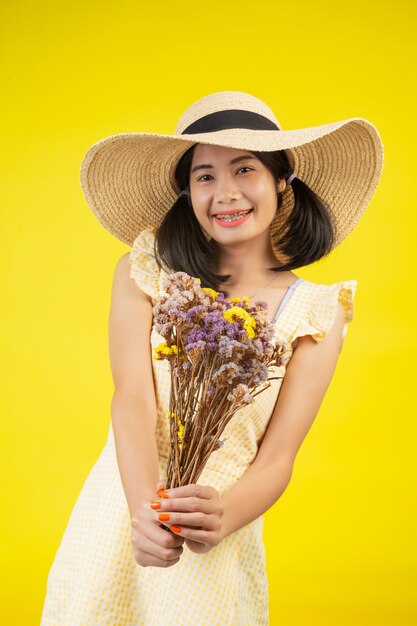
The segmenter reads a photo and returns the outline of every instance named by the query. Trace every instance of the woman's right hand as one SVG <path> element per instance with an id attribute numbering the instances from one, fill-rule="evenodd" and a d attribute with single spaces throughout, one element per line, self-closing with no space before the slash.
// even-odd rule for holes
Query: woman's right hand
<path id="1" fill-rule="evenodd" d="M 136 563 L 142 566 L 170 567 L 178 562 L 183 551 L 184 538 L 172 532 L 165 527 L 163 523 L 155 519 L 155 512 L 150 505 L 152 501 L 150 500 L 142 503 L 136 516 L 131 518 L 131 542 Z"/>

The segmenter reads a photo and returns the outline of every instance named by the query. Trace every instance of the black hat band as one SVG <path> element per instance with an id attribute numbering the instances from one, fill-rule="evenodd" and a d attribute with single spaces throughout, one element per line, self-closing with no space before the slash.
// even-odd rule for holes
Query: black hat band
<path id="1" fill-rule="evenodd" d="M 235 109 L 219 111 L 207 115 L 197 120 L 187 127 L 181 134 L 195 134 L 213 132 L 233 128 L 243 128 L 253 130 L 281 130 L 278 126 L 269 119 L 255 112 Z"/>

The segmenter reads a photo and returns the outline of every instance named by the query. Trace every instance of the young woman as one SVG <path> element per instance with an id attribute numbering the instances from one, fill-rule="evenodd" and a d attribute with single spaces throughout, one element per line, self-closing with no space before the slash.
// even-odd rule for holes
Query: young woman
<path id="1" fill-rule="evenodd" d="M 272 110 L 258 98 L 242 92 L 216 92 L 198 100 L 182 114 L 174 135 L 135 133 L 111 136 L 91 146 L 84 159 L 80 178 L 89 205 L 103 226 L 133 249 L 120 258 L 115 269 L 109 325 L 110 357 L 114 384 L 108 440 L 79 494 L 48 577 L 41 625 L 225 625 L 268 624 L 268 590 L 262 534 L 263 514 L 277 501 L 289 483 L 295 457 L 317 413 L 333 375 L 352 312 L 357 280 L 347 280 L 328 285 L 303 280 L 292 271 L 315 262 L 340 244 L 358 222 L 376 188 L 383 166 L 383 147 L 375 126 L 360 117 L 321 126 L 291 131 L 282 130 Z M 223 434 L 224 446 L 211 456 L 197 483 L 163 492 L 169 443 L 167 412 L 171 378 L 165 362 L 152 360 L 152 350 L 162 339 L 153 329 L 153 305 L 162 293 L 166 274 L 180 270 L 200 279 L 202 285 L 225 293 L 228 299 L 245 296 L 266 302 L 277 340 L 289 345 L 289 358 L 277 381 L 233 417 Z"/>

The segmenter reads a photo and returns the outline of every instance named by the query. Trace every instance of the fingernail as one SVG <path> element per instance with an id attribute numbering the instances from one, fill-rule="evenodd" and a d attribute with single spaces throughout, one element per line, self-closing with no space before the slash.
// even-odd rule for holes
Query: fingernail
<path id="1" fill-rule="evenodd" d="M 181 527 L 174 525 L 172 527 L 171 525 L 171 530 L 173 530 L 175 532 L 181 532 Z"/>
<path id="2" fill-rule="evenodd" d="M 163 485 L 160 485 L 157 489 L 156 491 L 159 495 L 160 491 L 164 490 L 164 489 Z"/>
<path id="3" fill-rule="evenodd" d="M 159 495 L 161 498 L 165 498 L 165 499 L 169 497 L 168 493 L 165 491 L 161 491 L 159 494 Z"/>
<path id="4" fill-rule="evenodd" d="M 158 501 L 152 501 L 150 505 L 152 509 L 159 509 L 161 507 L 161 503 Z"/>
<path id="5" fill-rule="evenodd" d="M 159 513 L 158 519 L 161 521 L 165 521 L 170 519 L 170 514 L 166 513 L 161 513 L 160 515 Z"/>

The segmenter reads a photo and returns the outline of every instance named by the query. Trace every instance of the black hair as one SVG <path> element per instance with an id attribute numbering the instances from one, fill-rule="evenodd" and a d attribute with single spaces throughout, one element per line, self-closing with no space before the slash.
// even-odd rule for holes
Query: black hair
<path id="1" fill-rule="evenodd" d="M 164 265 L 174 271 L 183 271 L 201 280 L 201 286 L 221 291 L 228 297 L 227 292 L 218 288 L 222 283 L 227 281 L 231 275 L 216 275 L 220 249 L 215 239 L 207 240 L 191 206 L 191 196 L 182 194 L 174 203 L 165 215 L 156 231 L 154 248 L 156 260 L 160 268 Z M 269 270 L 275 272 L 283 272 L 311 264 L 330 253 L 336 234 L 336 227 L 327 204 L 300 179 L 294 178 L 291 183 L 294 196 L 294 206 L 286 221 L 273 236 L 271 240 L 289 261 Z M 269 170 L 277 181 L 283 177 L 288 178 L 292 172 L 290 160 L 285 150 L 270 152 L 251 151 Z M 189 193 L 189 179 L 193 154 L 196 143 L 181 156 L 174 173 L 175 182 L 180 192 L 186 189 Z M 277 191 L 277 211 L 282 205 L 282 193 Z"/>

